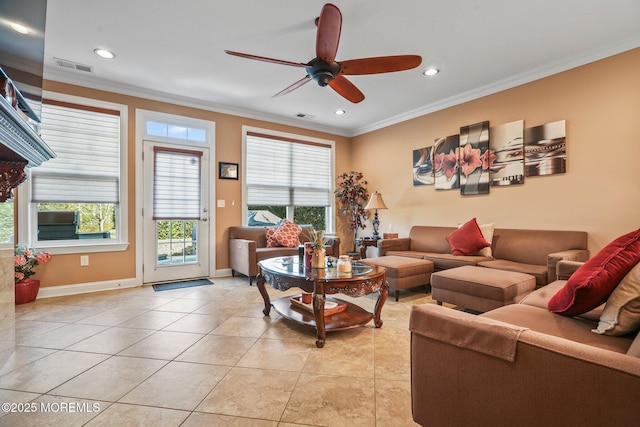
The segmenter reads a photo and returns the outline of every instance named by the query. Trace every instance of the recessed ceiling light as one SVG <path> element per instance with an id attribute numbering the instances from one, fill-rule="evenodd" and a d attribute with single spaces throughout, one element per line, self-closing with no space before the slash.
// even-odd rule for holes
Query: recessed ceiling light
<path id="1" fill-rule="evenodd" d="M 13 30 L 21 34 L 25 35 L 29 33 L 29 29 L 26 27 L 20 24 L 13 22 L 9 24 Z"/>
<path id="2" fill-rule="evenodd" d="M 341 109 L 334 111 L 334 114 L 338 115 L 342 115 L 346 114 L 346 111 L 342 109 Z"/>
<path id="3" fill-rule="evenodd" d="M 433 76 L 439 73 L 439 69 L 433 67 L 431 68 L 427 68 L 429 69 L 425 70 L 423 74 L 426 76 Z"/>
<path id="4" fill-rule="evenodd" d="M 104 49 L 94 49 L 94 52 L 102 58 L 111 59 L 115 58 L 116 55 L 112 52 L 108 50 Z"/>

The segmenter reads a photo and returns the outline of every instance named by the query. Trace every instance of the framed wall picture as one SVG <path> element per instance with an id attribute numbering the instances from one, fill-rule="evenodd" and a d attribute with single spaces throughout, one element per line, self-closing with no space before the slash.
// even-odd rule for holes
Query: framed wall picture
<path id="1" fill-rule="evenodd" d="M 239 178 L 238 167 L 238 163 L 219 162 L 219 179 L 227 179 L 238 180 Z"/>

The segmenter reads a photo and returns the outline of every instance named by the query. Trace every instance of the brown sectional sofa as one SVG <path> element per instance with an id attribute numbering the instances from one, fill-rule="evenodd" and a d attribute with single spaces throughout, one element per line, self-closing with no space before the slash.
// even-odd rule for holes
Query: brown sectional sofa
<path id="1" fill-rule="evenodd" d="M 424 426 L 454 426 L 467 425 L 490 426 L 615 426 L 640 425 L 640 336 L 634 334 L 623 336 L 598 335 L 591 332 L 597 325 L 603 306 L 577 317 L 566 317 L 549 312 L 547 302 L 567 281 L 558 280 L 529 294 L 518 304 L 507 305 L 477 316 L 464 312 L 431 304 L 413 306 L 410 323 L 411 337 L 412 408 L 414 420 Z M 557 265 L 562 277 L 566 277 L 565 268 L 572 272 L 580 263 L 562 262 Z"/>
<path id="2" fill-rule="evenodd" d="M 472 265 L 530 274 L 536 277 L 536 286 L 543 286 L 556 279 L 556 265 L 559 260 L 586 261 L 589 257 L 587 246 L 587 233 L 580 231 L 567 231 L 512 229 L 495 229 L 492 242 L 492 257 L 476 256 L 463 256 L 453 255 L 446 238 L 456 227 L 426 226 L 413 226 L 407 238 L 380 240 L 377 246 L 379 256 L 392 255 L 426 259 L 434 262 L 434 272 L 466 265 Z"/>
<path id="3" fill-rule="evenodd" d="M 292 256 L 298 254 L 298 248 L 277 247 L 267 248 L 267 243 L 265 230 L 265 226 L 235 226 L 229 228 L 229 251 L 230 263 L 233 277 L 237 272 L 249 277 L 249 283 L 252 285 L 253 278 L 259 273 L 258 262 L 264 259 L 281 256 Z M 339 256 L 340 241 L 338 237 L 330 237 L 326 247 L 326 254 L 332 256 Z M 302 229 L 300 236 L 300 242 L 306 242 L 310 240 L 308 232 L 313 228 L 309 225 L 301 225 Z"/>

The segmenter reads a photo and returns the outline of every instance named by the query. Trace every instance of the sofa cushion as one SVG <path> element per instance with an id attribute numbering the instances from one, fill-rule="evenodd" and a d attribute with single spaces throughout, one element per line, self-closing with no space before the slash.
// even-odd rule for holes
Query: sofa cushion
<path id="1" fill-rule="evenodd" d="M 464 224 L 458 229 L 454 231 L 446 237 L 446 239 L 451 248 L 453 255 L 471 255 L 476 253 L 483 248 L 490 246 L 490 243 L 484 238 L 475 218 Z"/>
<path id="2" fill-rule="evenodd" d="M 475 255 L 487 257 L 492 257 L 492 248 L 491 244 L 493 239 L 494 229 L 494 223 L 490 223 L 488 224 L 479 224 L 478 226 L 480 230 L 483 237 L 490 245 L 479 250 Z M 460 224 L 458 228 L 463 227 Z"/>
<path id="3" fill-rule="evenodd" d="M 476 265 L 480 262 L 489 260 L 492 258 L 474 255 L 466 256 L 447 254 L 423 253 L 423 259 L 433 261 L 436 271 L 454 268 L 464 266 L 471 266 Z"/>
<path id="4" fill-rule="evenodd" d="M 491 244 L 493 239 L 494 229 L 494 223 L 490 223 L 488 224 L 480 224 L 479 227 L 482 234 L 484 238 L 490 245 L 481 249 L 476 254 L 480 256 L 491 257 L 492 255 L 492 248 Z"/>
<path id="5" fill-rule="evenodd" d="M 614 335 L 622 335 L 637 331 L 640 327 L 640 263 L 635 265 L 627 275 L 622 280 L 612 293 L 608 299 L 601 317 L 597 328 L 592 331 L 599 334 Z"/>
<path id="6" fill-rule="evenodd" d="M 640 358 L 640 334 L 637 334 L 626 354 L 635 357 Z"/>
<path id="7" fill-rule="evenodd" d="M 267 247 L 286 247 L 291 248 L 300 245 L 299 235 L 302 230 L 300 226 L 284 218 L 281 223 L 276 227 L 265 227 L 265 231 L 267 240 Z"/>
<path id="8" fill-rule="evenodd" d="M 451 253 L 451 248 L 446 239 L 448 235 L 457 229 L 456 227 L 422 226 L 413 226 L 410 231 L 409 236 L 409 248 L 402 248 L 403 250 L 407 250 L 423 252 L 444 253 Z"/>
<path id="9" fill-rule="evenodd" d="M 492 259 L 478 262 L 479 266 L 496 269 L 522 273 L 529 274 L 536 277 L 536 283 L 539 287 L 547 284 L 548 269 L 546 265 L 527 264 L 501 259 Z"/>
<path id="10" fill-rule="evenodd" d="M 557 280 L 545 286 L 540 287 L 533 292 L 524 297 L 519 303 L 545 309 L 547 309 L 548 303 L 555 293 L 559 291 L 565 284 L 567 280 Z"/>
<path id="11" fill-rule="evenodd" d="M 492 256 L 497 259 L 505 259 L 520 263 L 540 265 L 547 265 L 549 254 L 573 250 L 579 250 L 587 257 L 583 259 L 571 258 L 580 261 L 588 259 L 587 242 L 587 232 L 573 231 L 550 230 L 509 229 L 495 228 L 492 243 Z"/>
<path id="12" fill-rule="evenodd" d="M 574 316 L 588 311 L 604 303 L 620 281 L 640 259 L 640 229 L 619 237 L 604 248 L 575 272 L 568 280 L 566 284 L 549 302 L 548 308 L 552 312 L 569 316 Z"/>
<path id="13" fill-rule="evenodd" d="M 533 292 L 529 294 L 520 301 L 520 304 L 524 304 L 544 309 L 547 309 L 549 301 L 553 296 L 557 292 L 566 284 L 566 280 L 557 280 L 544 286 L 540 287 Z M 592 310 L 582 314 L 579 317 L 593 321 L 598 322 L 606 305 L 602 304 L 601 305 Z"/>
<path id="14" fill-rule="evenodd" d="M 276 247 L 274 248 L 256 248 L 256 261 L 261 261 L 265 259 L 276 257 L 285 256 L 298 256 L 298 248 Z"/>
<path id="15" fill-rule="evenodd" d="M 428 260 L 396 256 L 385 256 L 381 257 L 363 259 L 361 263 L 380 266 L 385 268 L 387 272 L 387 278 L 399 278 L 410 277 L 423 274 L 432 273 L 434 269 L 434 264 Z"/>
<path id="16" fill-rule="evenodd" d="M 519 326 L 528 328 L 534 331 L 566 339 L 572 341 L 625 354 L 631 345 L 632 337 L 618 337 L 594 334 L 590 332 L 594 327 L 596 323 L 585 319 L 562 316 L 552 313 L 545 309 L 522 304 L 513 304 L 498 308 L 479 315 L 485 317 Z"/>
<path id="17" fill-rule="evenodd" d="M 400 256 L 413 258 L 424 259 L 433 262 L 435 271 L 443 270 L 468 265 L 477 265 L 479 262 L 491 260 L 493 258 L 474 255 L 468 256 L 458 256 L 449 254 L 415 251 L 387 251 L 386 256 Z"/>
<path id="18" fill-rule="evenodd" d="M 281 246 L 282 245 L 278 245 L 274 237 L 275 234 L 277 230 L 277 227 L 265 227 L 266 242 L 266 247 L 270 248 L 277 247 Z"/>
<path id="19" fill-rule="evenodd" d="M 422 259 L 423 257 L 423 252 L 413 251 L 392 250 L 385 252 L 385 256 L 401 256 L 411 258 Z"/>

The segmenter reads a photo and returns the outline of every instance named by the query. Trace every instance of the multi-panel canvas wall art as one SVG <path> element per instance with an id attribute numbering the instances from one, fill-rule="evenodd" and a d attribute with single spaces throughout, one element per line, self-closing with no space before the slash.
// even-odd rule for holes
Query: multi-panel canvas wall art
<path id="1" fill-rule="evenodd" d="M 523 184 L 526 177 L 566 173 L 566 124 L 564 120 L 524 129 L 524 120 L 520 120 L 490 128 L 488 121 L 466 126 L 460 128 L 460 134 L 436 139 L 433 146 L 413 150 L 413 186 L 434 185 L 436 190 L 460 189 L 462 195 L 488 194 L 490 186 L 507 186 Z"/>
<path id="2" fill-rule="evenodd" d="M 439 190 L 456 189 L 460 187 L 458 160 L 459 140 L 459 135 L 453 135 L 445 138 L 437 138 L 434 144 L 434 158 L 433 163 L 435 178 L 435 189 Z"/>
<path id="3" fill-rule="evenodd" d="M 566 125 L 564 120 L 526 129 L 524 135 L 525 161 L 525 173 L 526 177 L 557 174 L 566 172 Z"/>
<path id="4" fill-rule="evenodd" d="M 490 148 L 495 157 L 490 170 L 491 174 L 491 186 L 504 186 L 522 184 L 524 183 L 524 144 L 523 139 L 524 121 L 520 120 L 490 128 Z"/>
<path id="5" fill-rule="evenodd" d="M 466 195 L 485 194 L 489 193 L 489 167 L 492 160 L 489 148 L 489 122 L 485 121 L 460 128 L 459 151 L 459 158 L 460 188 L 461 194 Z"/>
<path id="6" fill-rule="evenodd" d="M 414 150 L 413 151 L 413 182 L 414 186 L 423 185 L 433 185 L 435 181 L 433 166 L 433 146 Z"/>

